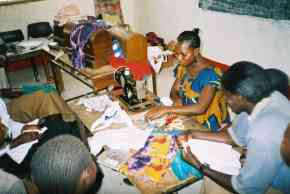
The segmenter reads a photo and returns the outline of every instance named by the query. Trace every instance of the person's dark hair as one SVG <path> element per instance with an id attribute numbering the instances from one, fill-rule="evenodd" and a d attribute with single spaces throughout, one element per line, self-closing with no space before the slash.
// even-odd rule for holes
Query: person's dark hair
<path id="1" fill-rule="evenodd" d="M 75 193 L 81 176 L 85 169 L 87 169 L 92 161 L 89 151 L 81 141 L 75 137 L 68 135 L 61 135 L 50 140 L 40 146 L 33 156 L 30 164 L 32 181 L 34 182 L 39 189 L 41 194 L 71 194 Z"/>
<path id="2" fill-rule="evenodd" d="M 194 48 L 199 48 L 201 43 L 201 41 L 199 35 L 199 28 L 195 28 L 191 31 L 185 31 L 180 34 L 177 39 L 179 43 L 180 42 L 189 42 L 191 47 Z"/>
<path id="3" fill-rule="evenodd" d="M 265 71 L 269 81 L 271 85 L 270 86 L 273 92 L 274 91 L 278 91 L 284 95 L 288 98 L 288 91 L 289 83 L 289 79 L 286 73 L 283 72 L 277 69 L 273 69 L 275 68 L 271 69 L 266 69 Z"/>
<path id="4" fill-rule="evenodd" d="M 253 103 L 257 103 L 264 98 L 269 96 L 271 92 L 270 84 L 263 68 L 256 64 L 251 62 L 245 61 L 241 61 L 232 65 L 224 74 L 221 81 L 223 88 L 228 91 L 234 94 L 238 94 L 244 97 L 249 101 Z"/>

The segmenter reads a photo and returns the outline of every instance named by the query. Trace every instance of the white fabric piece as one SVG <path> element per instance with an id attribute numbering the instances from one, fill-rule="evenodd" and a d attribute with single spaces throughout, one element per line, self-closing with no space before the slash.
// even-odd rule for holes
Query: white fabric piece
<path id="1" fill-rule="evenodd" d="M 113 149 L 117 149 L 121 150 L 128 151 L 131 149 L 138 150 L 143 147 L 147 139 L 151 132 L 151 130 L 142 130 L 134 128 L 130 128 L 126 127 L 128 128 L 124 128 L 116 130 L 109 130 L 101 131 L 97 133 L 92 137 L 88 138 L 89 146 L 90 144 L 91 153 L 95 155 L 99 153 L 103 146 L 106 145 L 111 148 Z"/>
<path id="2" fill-rule="evenodd" d="M 0 117 L 1 121 L 9 130 L 9 132 L 7 133 L 11 134 L 13 139 L 21 134 L 21 130 L 25 124 L 17 122 L 11 119 L 9 114 L 8 113 L 6 105 L 4 101 L 0 97 Z"/>
<path id="3" fill-rule="evenodd" d="M 101 112 L 105 111 L 106 108 L 111 106 L 113 102 L 112 101 L 107 95 L 103 95 L 101 96 L 97 96 L 89 98 L 81 98 L 77 104 L 79 105 L 83 105 L 87 108 L 96 111 Z"/>
<path id="4" fill-rule="evenodd" d="M 160 100 L 164 106 L 172 106 L 173 104 L 173 102 L 170 97 L 161 97 Z"/>
<path id="5" fill-rule="evenodd" d="M 156 73 L 158 73 L 160 70 L 162 66 L 162 63 L 167 62 L 167 56 L 173 54 L 173 52 L 169 51 L 163 51 L 160 47 L 156 46 L 149 46 L 147 49 L 148 56 L 148 60 L 150 64 Z"/>
<path id="6" fill-rule="evenodd" d="M 121 108 L 118 102 L 112 102 L 112 104 L 108 107 L 106 109 L 103 115 L 94 122 L 91 127 L 91 130 L 93 133 L 99 130 L 101 130 L 109 127 L 112 123 L 121 124 L 125 124 L 129 127 L 132 128 L 134 127 L 131 119 L 127 113 L 123 110 Z"/>

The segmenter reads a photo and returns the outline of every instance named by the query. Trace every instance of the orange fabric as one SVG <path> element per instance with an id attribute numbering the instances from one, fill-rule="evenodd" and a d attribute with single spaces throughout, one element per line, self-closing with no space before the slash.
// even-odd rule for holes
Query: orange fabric
<path id="1" fill-rule="evenodd" d="M 123 66 L 128 67 L 132 72 L 135 80 L 143 80 L 145 76 L 148 76 L 152 74 L 152 69 L 150 65 L 147 61 L 143 61 L 131 63 L 129 63 L 125 60 L 127 59 L 121 58 L 117 58 L 113 56 L 111 56 L 110 59 L 110 63 L 112 66 L 112 67 L 116 69 Z"/>

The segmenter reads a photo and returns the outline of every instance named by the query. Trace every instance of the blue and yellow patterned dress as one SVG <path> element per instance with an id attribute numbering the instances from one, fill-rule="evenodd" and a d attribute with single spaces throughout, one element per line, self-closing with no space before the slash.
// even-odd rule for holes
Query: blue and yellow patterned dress
<path id="1" fill-rule="evenodd" d="M 179 91 L 179 95 L 181 99 L 184 106 L 192 105 L 197 103 L 200 95 L 203 89 L 207 86 L 212 86 L 217 88 L 215 95 L 212 101 L 207 110 L 204 114 L 198 115 L 192 117 L 200 124 L 208 128 L 213 132 L 218 132 L 222 124 L 231 122 L 228 114 L 227 107 L 224 96 L 220 88 L 221 83 L 220 82 L 221 71 L 219 69 L 209 68 L 205 68 L 197 75 L 194 78 L 190 77 L 186 71 L 178 74 L 178 70 L 176 75 L 181 81 L 180 89 Z"/>

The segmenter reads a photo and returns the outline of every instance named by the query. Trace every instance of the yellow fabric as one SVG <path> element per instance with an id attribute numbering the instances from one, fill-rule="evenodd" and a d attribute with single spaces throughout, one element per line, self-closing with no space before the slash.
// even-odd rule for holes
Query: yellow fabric
<path id="1" fill-rule="evenodd" d="M 178 65 L 176 73 L 176 79 L 181 80 L 184 76 L 186 72 L 186 66 L 184 65 Z"/>

